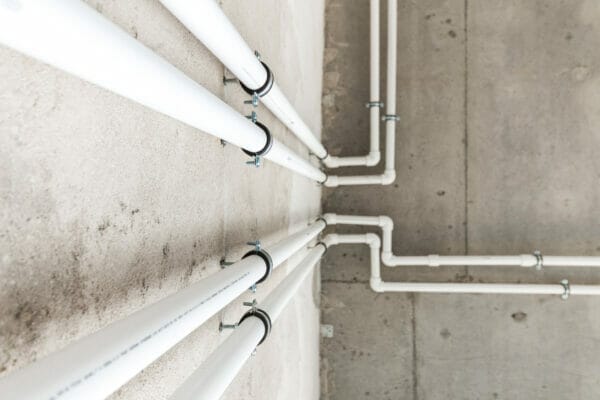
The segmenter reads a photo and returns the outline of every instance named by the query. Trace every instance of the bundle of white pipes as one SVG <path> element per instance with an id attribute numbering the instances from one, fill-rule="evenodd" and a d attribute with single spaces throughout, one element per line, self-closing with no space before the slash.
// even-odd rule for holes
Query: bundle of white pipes
<path id="1" fill-rule="evenodd" d="M 254 124 L 183 73 L 83 2 L 78 0 L 20 0 L 16 2 L 0 2 L 0 43 L 51 65 L 215 136 L 318 182 L 325 182 L 326 175 L 275 139 L 258 125 Z"/>
<path id="2" fill-rule="evenodd" d="M 365 216 L 343 215 L 329 213 L 322 215 L 329 225 L 346 225 L 375 226 L 381 228 L 383 237 L 381 258 L 384 264 L 391 267 L 402 266 L 427 266 L 431 267 L 450 266 L 504 266 L 535 267 L 539 269 L 546 267 L 600 267 L 600 257 L 594 256 L 553 256 L 543 255 L 539 252 L 510 256 L 486 256 L 474 255 L 452 256 L 429 255 L 423 256 L 397 256 L 392 253 L 392 242 L 393 220 L 387 216 Z"/>
<path id="3" fill-rule="evenodd" d="M 259 60 L 220 8 L 215 0 L 201 0 L 192 2 L 184 0 L 160 0 L 162 4 L 186 26 L 240 81 L 249 94 L 253 91 L 267 108 L 315 155 L 329 168 L 348 166 L 374 166 L 380 161 L 379 138 L 379 110 L 383 105 L 379 98 L 380 75 L 379 52 L 380 41 L 379 0 L 370 0 L 370 98 L 367 106 L 370 110 L 370 151 L 366 156 L 346 157 L 331 156 L 304 122 L 284 95 L 274 80 L 274 74 L 265 63 Z M 395 178 L 395 125 L 397 121 L 395 101 L 396 93 L 397 21 L 397 0 L 388 0 L 388 33 L 386 114 L 383 118 L 386 126 L 386 160 L 384 173 L 379 175 L 353 176 L 328 176 L 324 184 L 330 187 L 345 185 L 391 184 Z"/>
<path id="4" fill-rule="evenodd" d="M 329 214 L 322 215 L 329 225 L 343 224 L 348 225 L 371 226 L 381 227 L 383 234 L 383 239 L 381 257 L 383 263 L 391 267 L 400 266 L 428 266 L 432 267 L 447 266 L 503 266 L 536 267 L 540 269 L 544 267 L 600 267 L 600 257 L 588 256 L 544 256 L 539 253 L 510 256 L 441 256 L 437 255 L 421 256 L 394 256 L 391 250 L 393 222 L 388 216 L 360 216 Z M 476 293 L 499 294 L 557 294 L 567 298 L 571 295 L 600 295 L 600 286 L 594 285 L 572 285 L 566 279 L 557 284 L 486 284 L 482 283 L 386 282 L 381 280 L 379 257 L 375 260 L 373 256 L 373 245 L 378 242 L 371 238 L 369 242 L 363 242 L 371 245 L 371 273 L 370 284 L 372 289 L 377 292 L 413 292 L 436 293 Z M 338 243 L 361 243 L 358 235 L 327 235 L 332 238 L 338 238 Z"/>
<path id="5" fill-rule="evenodd" d="M 246 257 L 232 265 L 170 296 L 92 334 L 0 380 L 0 397 L 4 400 L 45 399 L 59 400 L 104 399 L 124 384 L 246 290 L 267 277 L 272 269 L 276 268 L 316 237 L 325 227 L 324 220 L 319 220 L 308 227 L 265 249 L 248 253 Z"/>
<path id="6" fill-rule="evenodd" d="M 265 300 L 257 309 L 268 316 L 270 323 L 266 324 L 263 318 L 251 311 L 247 314 L 256 318 L 242 318 L 241 322 L 223 344 L 217 348 L 199 369 L 195 371 L 173 395 L 171 400 L 212 400 L 220 398 L 251 355 L 270 333 L 271 323 L 275 323 L 283 310 L 302 282 L 327 249 L 335 245 L 348 244 L 364 244 L 370 247 L 370 287 L 377 292 L 463 293 L 482 294 L 542 294 L 559 295 L 565 299 L 572 295 L 600 295 L 600 286 L 584 285 L 572 285 L 565 281 L 558 284 L 528 284 L 434 283 L 384 282 L 381 277 L 380 268 L 380 255 L 381 241 L 375 233 L 364 234 L 329 234 L 311 250 L 299 264 Z M 374 216 L 371 223 L 366 225 L 377 225 Z"/>
<path id="7" fill-rule="evenodd" d="M 255 349 L 266 339 L 270 331 L 270 323 L 275 324 L 285 307 L 326 250 L 326 246 L 317 244 L 282 282 L 268 296 L 255 310 L 251 310 L 222 345 L 217 348 L 199 369 L 194 372 L 175 393 L 170 399 L 175 400 L 194 399 L 211 400 L 220 398 L 226 389 Z M 261 318 L 265 313 L 270 322 L 268 324 Z"/>

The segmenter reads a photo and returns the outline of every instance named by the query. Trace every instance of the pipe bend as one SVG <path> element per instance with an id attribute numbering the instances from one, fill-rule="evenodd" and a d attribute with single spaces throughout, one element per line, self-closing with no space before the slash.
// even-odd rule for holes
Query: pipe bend
<path id="1" fill-rule="evenodd" d="M 330 168 L 337 168 L 340 166 L 339 163 L 339 157 L 333 156 L 332 156 L 328 154 L 326 157 L 321 160 L 325 167 Z"/>
<path id="2" fill-rule="evenodd" d="M 339 183 L 338 176 L 332 175 L 327 175 L 327 177 L 324 183 L 322 184 L 326 187 L 338 187 L 339 185 Z"/>
<path id="3" fill-rule="evenodd" d="M 380 248 L 381 246 L 381 241 L 378 235 L 373 233 L 366 233 L 365 236 L 367 244 L 372 248 Z"/>
<path id="4" fill-rule="evenodd" d="M 397 266 L 392 262 L 393 254 L 391 251 L 381 252 L 381 260 L 383 264 L 389 267 L 392 267 Z"/>
<path id="5" fill-rule="evenodd" d="M 383 286 L 381 278 L 379 278 L 371 277 L 369 283 L 370 281 L 370 286 L 373 291 L 379 293 L 384 292 Z"/>
<path id="6" fill-rule="evenodd" d="M 372 151 L 368 153 L 368 154 L 365 158 L 366 162 L 366 166 L 374 166 L 378 164 L 381 158 L 381 153 L 378 151 Z"/>
<path id="7" fill-rule="evenodd" d="M 322 215 L 322 218 L 326 221 L 327 225 L 333 225 L 337 224 L 337 214 L 333 213 L 327 213 Z"/>
<path id="8" fill-rule="evenodd" d="M 339 238 L 338 234 L 329 234 L 323 238 L 322 241 L 328 248 L 334 245 L 340 244 L 339 243 Z"/>
<path id="9" fill-rule="evenodd" d="M 391 169 L 386 169 L 382 175 L 381 182 L 382 185 L 388 185 L 392 184 L 395 180 L 396 178 L 396 174 L 395 170 Z"/>
<path id="10" fill-rule="evenodd" d="M 384 230 L 388 229 L 389 230 L 393 230 L 394 224 L 392 219 L 388 216 L 384 215 L 380 215 L 379 218 L 379 226 Z"/>

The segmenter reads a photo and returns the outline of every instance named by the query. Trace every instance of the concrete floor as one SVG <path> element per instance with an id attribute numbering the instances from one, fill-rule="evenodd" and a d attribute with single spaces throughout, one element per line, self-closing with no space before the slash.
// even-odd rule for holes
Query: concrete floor
<path id="1" fill-rule="evenodd" d="M 399 0 L 398 111 L 402 118 L 397 130 L 396 184 L 386 187 L 338 188 L 324 191 L 324 211 L 368 215 L 388 214 L 395 220 L 393 253 L 403 255 L 446 254 L 521 254 L 538 249 L 547 254 L 600 255 L 599 225 L 596 216 L 600 201 L 600 163 L 597 155 L 600 144 L 600 24 L 600 4 L 596 1 L 533 1 Z M 549 296 L 506 296 L 374 294 L 368 287 L 367 248 L 340 245 L 329 252 L 322 269 L 322 323 L 334 325 L 334 338 L 321 340 L 322 399 L 466 399 L 597 399 L 600 395 L 600 299 L 580 297 L 565 301 Z M 323 101 L 323 133 L 330 152 L 336 155 L 366 154 L 368 142 L 368 114 L 364 106 L 368 96 L 368 2 L 326 1 L 325 67 Z M 565 277 L 576 283 L 600 284 L 600 272 L 584 269 L 535 272 L 516 268 L 497 270 L 459 267 L 434 269 L 408 268 L 383 271 L 385 280 L 495 282 L 555 282 Z M 351 231 L 338 226 L 337 232 Z"/>
<path id="2" fill-rule="evenodd" d="M 320 211 L 320 186 L 270 163 L 258 169 L 245 166 L 246 156 L 234 146 L 222 147 L 217 139 L 8 49 L 0 47 L 0 304 L 0 377 L 219 270 L 218 261 L 225 254 L 232 258 L 242 255 L 241 243 L 271 234 L 267 244 L 300 228 Z M 302 1 L 259 0 L 250 3 L 227 0 L 221 2 L 227 15 L 253 48 L 257 48 L 276 74 L 277 81 L 313 131 L 320 134 L 324 7 L 322 0 Z M 228 391 L 224 399 L 318 399 L 318 277 L 309 278 L 280 319 L 269 340 L 247 364 Z M 92 6 L 239 111 L 248 113 L 240 87 L 222 85 L 223 66 L 156 1 L 90 1 Z M 243 313 L 241 302 L 253 299 L 250 291 L 163 356 L 115 394 L 114 399 L 166 399 L 227 336 L 218 332 L 219 320 L 234 321 Z M 279 139 L 308 158 L 308 152 L 261 105 L 257 114 Z M 259 302 L 286 274 L 284 266 L 256 293 Z"/>

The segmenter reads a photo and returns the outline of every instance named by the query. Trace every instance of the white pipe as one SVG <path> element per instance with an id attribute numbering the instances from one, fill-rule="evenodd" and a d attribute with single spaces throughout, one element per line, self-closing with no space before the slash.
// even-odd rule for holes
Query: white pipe
<path id="1" fill-rule="evenodd" d="M 379 256 L 380 242 L 378 236 L 372 233 L 351 235 L 331 234 L 327 235 L 323 241 L 329 246 L 340 244 L 369 244 L 371 251 L 371 266 L 370 287 L 377 292 L 415 292 L 424 293 L 497 294 L 551 294 L 560 295 L 565 298 L 571 295 L 600 295 L 600 285 L 573 285 L 566 282 L 558 284 L 507 284 L 503 283 L 495 284 L 473 283 L 437 283 L 427 282 L 423 283 L 401 282 L 385 282 L 381 279 Z M 370 219 L 366 225 L 376 225 Z M 365 217 L 357 217 L 360 219 Z"/>
<path id="2" fill-rule="evenodd" d="M 0 43 L 40 60 L 118 94 L 252 152 L 260 151 L 266 145 L 266 137 L 262 130 L 172 65 L 81 1 L 69 0 L 19 0 L 0 3 Z M 272 148 L 265 156 L 269 160 L 312 179 L 322 182 L 327 178 L 324 173 L 294 153 L 275 139 Z"/>
<path id="3" fill-rule="evenodd" d="M 183 0 L 159 0 L 163 5 L 184 25 L 247 87 L 253 89 L 258 89 L 265 83 L 267 76 L 265 69 L 233 25 L 222 11 L 215 0 L 199 0 L 195 1 Z M 266 107 L 279 119 L 319 158 L 323 158 L 327 155 L 327 151 L 303 121 L 275 83 L 269 93 L 260 99 Z"/>
<path id="4" fill-rule="evenodd" d="M 370 287 L 377 292 L 461 293 L 504 294 L 548 294 L 565 296 L 576 295 L 600 295 L 600 286 L 560 284 L 490 284 L 468 283 L 429 283 L 385 282 L 381 280 L 379 252 L 381 245 L 379 237 L 371 232 L 364 234 L 329 234 L 322 241 L 327 248 L 341 244 L 367 244 L 370 248 Z M 242 323 L 196 372 L 191 375 L 175 393 L 170 400 L 212 400 L 220 398 L 254 350 L 265 333 L 264 325 L 257 318 L 248 318 Z M 312 267 L 324 253 L 325 247 L 316 245 L 307 256 L 285 280 L 269 295 L 260 308 L 267 311 L 274 323 Z M 327 213 L 324 217 L 328 223 L 335 223 L 338 216 L 342 220 L 364 222 L 365 225 L 382 226 L 378 217 L 340 216 Z"/>
<path id="5" fill-rule="evenodd" d="M 248 45 L 214 0 L 201 0 L 193 2 L 184 0 L 160 0 L 163 5 L 184 25 L 248 88 L 258 89 L 265 83 L 267 76 L 265 70 Z M 367 156 L 347 157 L 337 157 L 329 155 L 325 148 L 298 114 L 275 82 L 271 90 L 260 101 L 303 143 L 308 147 L 310 151 L 322 160 L 326 167 L 331 168 L 362 165 L 373 166 L 380 161 L 379 140 L 379 107 L 370 107 L 370 151 Z M 370 103 L 379 103 L 379 86 L 380 82 L 379 71 L 379 0 L 370 0 Z"/>
<path id="6" fill-rule="evenodd" d="M 328 187 L 335 187 L 345 185 L 367 185 L 372 184 L 387 185 L 392 184 L 396 177 L 395 164 L 395 124 L 397 123 L 396 116 L 396 91 L 397 53 L 397 0 L 388 0 L 388 28 L 386 92 L 386 117 L 384 117 L 386 130 L 385 168 L 383 173 L 378 175 L 350 176 L 337 176 L 329 175 L 324 185 Z"/>
<path id="7" fill-rule="evenodd" d="M 400 266 L 427 266 L 431 267 L 450 266 L 503 266 L 508 267 L 512 266 L 527 267 L 600 267 L 600 257 L 594 256 L 555 256 L 528 254 L 524 254 L 512 256 L 482 256 L 474 255 L 452 256 L 429 255 L 425 256 L 397 256 L 392 254 L 392 241 L 393 221 L 388 216 L 364 216 L 342 215 L 329 213 L 322 215 L 329 225 L 339 224 L 381 227 L 383 236 L 383 243 L 381 256 L 383 264 L 391 267 Z"/>
<path id="8" fill-rule="evenodd" d="M 3 400 L 42 399 L 62 400 L 103 399 L 112 393 L 250 287 L 265 274 L 265 263 L 260 256 L 250 256 L 168 297 L 98 331 L 26 367 L 0 379 L 0 391 Z M 272 256 L 274 269 L 309 242 L 326 226 L 320 219 L 300 232 L 290 236 L 265 250 Z"/>
<path id="9" fill-rule="evenodd" d="M 265 332 L 265 325 L 257 318 L 251 317 L 245 319 L 231 334 L 222 345 L 214 351 L 198 370 L 193 373 L 172 396 L 170 400 L 183 400 L 187 399 L 206 400 L 212 400 L 220 398 L 264 336 Z M 309 251 L 307 255 L 283 281 L 268 296 L 258 308 L 266 311 L 274 325 L 284 309 L 307 276 L 324 253 L 325 247 L 318 245 Z"/>
<path id="10" fill-rule="evenodd" d="M 565 295 L 565 287 L 560 284 L 511 284 L 457 283 L 419 283 L 397 282 L 382 282 L 379 288 L 381 292 L 402 292 L 425 293 L 449 293 L 472 294 L 524 294 L 547 295 Z M 571 285 L 569 287 L 569 295 L 600 295 L 600 286 L 596 285 Z"/>
<path id="11" fill-rule="evenodd" d="M 370 0 L 370 85 L 369 108 L 370 126 L 369 130 L 370 134 L 370 152 L 365 156 L 359 156 L 343 157 L 329 156 L 323 160 L 326 167 L 331 168 L 350 166 L 374 166 L 378 164 L 380 160 L 380 145 L 379 141 L 380 131 L 380 107 L 376 106 L 380 101 L 380 91 L 379 87 L 380 83 L 380 0 Z"/>

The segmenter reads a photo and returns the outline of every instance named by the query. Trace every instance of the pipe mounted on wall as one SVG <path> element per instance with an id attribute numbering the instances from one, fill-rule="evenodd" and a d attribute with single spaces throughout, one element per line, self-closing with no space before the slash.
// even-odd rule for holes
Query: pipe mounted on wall
<path id="1" fill-rule="evenodd" d="M 172 295 L 69 345 L 65 348 L 0 379 L 0 392 L 3 400 L 42 399 L 64 400 L 95 399 L 104 399 L 197 328 L 250 287 L 268 276 L 270 270 L 263 255 L 249 254 L 246 258 Z M 319 220 L 306 228 L 269 247 L 265 251 L 270 257 L 272 268 L 276 268 L 292 255 L 304 247 L 326 227 L 324 220 Z"/>
<path id="2" fill-rule="evenodd" d="M 172 396 L 170 400 L 212 400 L 220 398 L 252 353 L 269 334 L 269 330 L 260 318 L 251 317 L 243 318 L 239 325 L 220 347 L 214 351 L 198 370 L 193 373 Z M 284 309 L 326 250 L 323 245 L 316 245 L 294 269 L 267 297 L 257 308 L 266 314 L 274 325 Z"/>
<path id="3" fill-rule="evenodd" d="M 16 2 L 0 2 L 0 42 L 14 49 L 118 94 L 249 151 L 253 153 L 266 152 L 263 157 L 318 182 L 325 181 L 326 175 L 275 139 L 270 143 L 269 135 L 165 60 L 80 0 L 20 0 Z"/>

